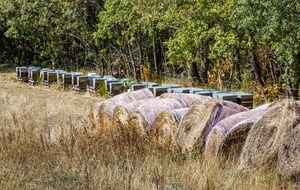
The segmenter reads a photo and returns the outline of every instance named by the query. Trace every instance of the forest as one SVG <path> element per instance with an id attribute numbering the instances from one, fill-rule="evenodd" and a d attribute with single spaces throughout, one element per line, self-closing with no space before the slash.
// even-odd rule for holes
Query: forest
<path id="1" fill-rule="evenodd" d="M 0 63 L 15 66 L 23 65 L 27 66 L 31 65 L 69 70 L 89 69 L 97 71 L 101 74 L 109 74 L 119 77 L 131 77 L 138 81 L 147 80 L 157 80 L 162 76 L 187 78 L 195 85 L 207 85 L 219 88 L 228 84 L 236 84 L 241 88 L 254 91 L 267 97 L 271 94 L 283 94 L 297 97 L 300 80 L 300 49 L 299 45 L 300 35 L 300 2 L 295 0 L 166 0 L 72 0 L 0 0 Z"/>

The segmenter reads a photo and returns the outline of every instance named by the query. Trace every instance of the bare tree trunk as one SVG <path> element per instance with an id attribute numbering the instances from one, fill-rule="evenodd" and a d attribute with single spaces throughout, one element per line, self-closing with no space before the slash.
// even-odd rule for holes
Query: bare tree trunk
<path id="1" fill-rule="evenodd" d="M 262 76 L 259 64 L 259 61 L 257 51 L 257 46 L 255 40 L 254 41 L 252 36 L 250 39 L 252 41 L 253 45 L 253 46 L 250 50 L 251 57 L 251 61 L 254 69 L 255 79 L 263 88 L 265 85 L 262 79 Z"/>
<path id="2" fill-rule="evenodd" d="M 153 46 L 153 53 L 154 67 L 155 73 L 157 73 L 157 66 L 156 51 L 155 36 L 155 32 L 153 28 L 152 46 Z"/>
<path id="3" fill-rule="evenodd" d="M 139 26 L 138 33 L 138 50 L 139 64 L 140 65 L 136 66 L 140 68 L 138 70 L 139 72 L 135 74 L 135 76 L 138 82 L 139 81 L 141 80 L 141 76 L 142 68 L 144 64 L 143 55 L 142 47 L 143 43 L 141 28 L 141 26 Z"/>
<path id="4" fill-rule="evenodd" d="M 201 75 L 202 82 L 206 84 L 208 83 L 208 73 L 210 65 L 209 54 L 209 44 L 208 40 L 204 40 L 202 46 L 202 60 L 204 65 L 204 69 Z"/>
<path id="5" fill-rule="evenodd" d="M 190 65 L 190 75 L 192 79 L 192 82 L 197 84 L 194 85 L 196 85 L 203 82 L 201 79 L 201 77 L 200 77 L 197 65 L 198 64 L 194 61 L 195 62 L 191 62 Z"/>
<path id="6" fill-rule="evenodd" d="M 130 59 L 131 64 L 132 62 L 133 70 L 134 77 L 137 81 L 137 75 L 136 70 L 137 70 L 136 68 L 136 64 L 135 64 L 131 49 L 128 38 L 128 36 L 126 36 L 126 39 L 127 43 L 126 41 L 127 44 L 130 57 L 131 61 Z"/>
<path id="7" fill-rule="evenodd" d="M 299 94 L 299 90 L 300 78 L 300 52 L 299 52 L 296 57 L 296 62 L 295 60 L 294 67 L 295 77 L 297 77 L 297 79 L 296 79 L 294 84 L 293 85 L 293 89 L 292 93 L 293 97 L 294 97 L 298 98 Z"/>
<path id="8" fill-rule="evenodd" d="M 242 81 L 240 69 L 241 57 L 239 48 L 236 46 L 234 47 L 234 51 L 233 56 L 234 54 L 233 69 L 235 70 L 237 79 L 240 81 Z"/>
<path id="9" fill-rule="evenodd" d="M 256 48 L 254 47 L 253 46 L 250 50 L 252 61 L 252 62 L 254 69 L 255 78 L 258 83 L 263 87 L 265 86 L 265 85 L 262 79 L 262 76 L 259 64 L 259 62 Z"/>

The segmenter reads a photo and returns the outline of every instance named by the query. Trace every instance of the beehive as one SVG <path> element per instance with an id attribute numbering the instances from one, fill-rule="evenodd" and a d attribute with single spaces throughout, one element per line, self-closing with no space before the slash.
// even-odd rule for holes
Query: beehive
<path id="1" fill-rule="evenodd" d="M 62 73 L 62 80 L 61 87 L 64 88 L 68 86 L 72 85 L 72 74 L 68 73 Z"/>
<path id="2" fill-rule="evenodd" d="M 44 81 L 44 85 L 49 86 L 52 84 L 57 82 L 57 73 L 52 71 L 51 72 L 47 72 L 47 79 L 48 80 Z"/>
<path id="3" fill-rule="evenodd" d="M 190 88 L 190 92 L 188 93 L 193 94 L 195 94 L 197 92 L 204 91 L 204 89 L 198 88 Z"/>
<path id="4" fill-rule="evenodd" d="M 253 107 L 253 95 L 249 93 L 241 92 L 234 92 L 231 94 L 236 94 L 237 96 L 237 103 L 241 105 L 250 109 L 254 108 Z"/>
<path id="5" fill-rule="evenodd" d="M 157 97 L 163 94 L 168 92 L 168 87 L 153 87 L 153 93 L 155 97 Z"/>
<path id="6" fill-rule="evenodd" d="M 237 95 L 236 94 L 226 93 L 219 93 L 218 95 L 217 93 L 217 98 L 221 100 L 225 100 L 230 101 L 236 103 L 237 103 Z"/>
<path id="7" fill-rule="evenodd" d="M 190 93 L 190 89 L 192 88 L 170 88 L 166 91 L 168 91 L 168 93 Z"/>
<path id="8" fill-rule="evenodd" d="M 74 85 L 73 86 L 73 90 L 78 91 L 85 91 L 87 87 L 89 79 L 89 77 L 87 76 L 77 76 L 76 79 L 77 77 L 76 82 L 78 82 Z"/>
<path id="9" fill-rule="evenodd" d="M 57 76 L 57 82 L 58 84 L 62 84 L 63 79 L 62 76 L 64 73 L 68 73 L 68 72 L 61 70 L 56 70 Z"/>
<path id="10" fill-rule="evenodd" d="M 72 84 L 73 86 L 77 85 L 77 78 L 78 76 L 82 76 L 84 74 L 80 72 L 73 72 L 71 73 L 72 75 Z"/>
<path id="11" fill-rule="evenodd" d="M 18 80 L 24 82 L 28 82 L 28 68 L 19 68 L 18 71 L 19 75 L 18 73 Z"/>
<path id="12" fill-rule="evenodd" d="M 213 97 L 213 92 L 204 90 L 202 91 L 198 91 L 193 94 L 195 94 L 204 96 L 208 96 Z"/>
<path id="13" fill-rule="evenodd" d="M 29 73 L 30 73 L 29 76 L 28 82 L 31 84 L 36 84 L 37 83 L 39 70 L 37 69 L 31 69 Z"/>
<path id="14" fill-rule="evenodd" d="M 89 86 L 89 91 L 93 93 L 98 93 L 99 89 L 100 91 L 100 89 L 102 85 L 105 89 L 105 80 L 107 79 L 103 78 L 93 78 L 93 82 L 92 86 Z"/>
<path id="15" fill-rule="evenodd" d="M 113 83 L 109 83 L 109 94 L 112 96 L 117 95 L 122 93 L 124 89 L 123 83 L 121 82 L 111 82 Z"/>
<path id="16" fill-rule="evenodd" d="M 25 69 L 28 67 L 24 66 L 19 66 L 21 67 L 16 67 L 16 78 L 19 79 L 20 74 L 19 70 L 21 69 Z"/>
<path id="17" fill-rule="evenodd" d="M 172 88 L 181 88 L 181 85 L 175 84 L 162 84 L 161 87 Z"/>
<path id="18" fill-rule="evenodd" d="M 90 73 L 90 77 L 88 74 L 88 84 L 89 88 L 92 87 L 94 87 L 94 79 L 97 78 L 101 78 L 99 75 L 95 74 L 91 75 Z"/>
<path id="19" fill-rule="evenodd" d="M 30 66 L 32 67 L 28 67 L 28 79 L 31 79 L 31 76 L 32 72 L 30 71 L 35 70 L 39 71 L 39 68 L 34 66 Z"/>
<path id="20" fill-rule="evenodd" d="M 105 87 L 109 93 L 110 86 L 110 83 L 119 82 L 117 79 L 113 78 L 109 78 L 104 81 L 105 83 Z"/>
<path id="21" fill-rule="evenodd" d="M 208 90 L 210 91 L 214 94 L 213 95 L 214 98 L 218 98 L 218 95 L 222 93 L 228 93 L 228 91 L 218 90 L 211 89 L 213 90 Z"/>
<path id="22" fill-rule="evenodd" d="M 131 86 L 131 90 L 133 90 L 133 91 L 141 89 L 146 88 L 146 85 L 144 84 L 132 84 Z"/>
<path id="23" fill-rule="evenodd" d="M 50 72 L 54 72 L 52 70 L 47 68 L 43 68 L 40 73 L 40 76 L 43 82 L 47 81 L 47 73 Z"/>

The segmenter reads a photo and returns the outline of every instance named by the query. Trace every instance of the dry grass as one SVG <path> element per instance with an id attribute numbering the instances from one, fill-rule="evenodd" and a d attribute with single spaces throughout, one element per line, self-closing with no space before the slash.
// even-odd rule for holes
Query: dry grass
<path id="1" fill-rule="evenodd" d="M 275 171 L 259 171 L 255 173 L 248 173 L 235 167 L 220 171 L 214 161 L 204 162 L 199 153 L 192 153 L 184 155 L 174 152 L 163 150 L 143 141 L 137 142 L 135 146 L 129 146 L 125 143 L 115 139 L 110 139 L 101 133 L 100 129 L 92 128 L 89 122 L 88 115 L 92 104 L 100 99 L 84 94 L 76 94 L 72 92 L 59 92 L 55 90 L 37 86 L 31 86 L 13 81 L 14 73 L 0 73 L 0 189 L 294 189 L 296 184 L 283 180 Z"/>

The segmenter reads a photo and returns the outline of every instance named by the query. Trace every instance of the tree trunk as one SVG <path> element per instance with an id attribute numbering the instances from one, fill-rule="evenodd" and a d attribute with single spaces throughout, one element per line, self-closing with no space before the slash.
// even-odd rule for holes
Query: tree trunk
<path id="1" fill-rule="evenodd" d="M 299 92 L 300 76 L 300 52 L 299 52 L 296 57 L 296 60 L 294 64 L 294 69 L 296 80 L 295 78 L 295 83 L 293 85 L 293 89 L 292 93 L 293 97 L 297 98 L 298 100 Z"/>
<path id="2" fill-rule="evenodd" d="M 262 76 L 260 68 L 259 63 L 256 47 L 255 45 L 254 48 L 253 46 L 250 50 L 252 62 L 254 69 L 255 78 L 258 83 L 263 87 L 265 86 L 265 85 L 262 79 Z"/>
<path id="3" fill-rule="evenodd" d="M 265 85 L 262 79 L 262 76 L 259 64 L 259 61 L 257 51 L 257 46 L 255 40 L 254 41 L 252 35 L 250 39 L 252 41 L 254 45 L 253 46 L 250 50 L 251 57 L 251 61 L 254 69 L 255 79 L 262 87 L 265 87 Z"/>
<path id="4" fill-rule="evenodd" d="M 236 76 L 239 81 L 242 81 L 240 69 L 241 57 L 239 48 L 236 45 L 234 48 L 234 57 L 233 66 L 236 73 Z"/>
<path id="5" fill-rule="evenodd" d="M 208 40 L 204 40 L 202 46 L 202 60 L 204 65 L 204 69 L 202 73 L 201 74 L 201 79 L 204 84 L 207 84 L 208 82 L 208 73 L 210 65 L 209 54 L 209 44 Z"/>
<path id="6" fill-rule="evenodd" d="M 158 69 L 157 71 L 157 63 L 156 54 L 156 50 L 155 35 L 155 30 L 153 29 L 152 43 L 153 49 L 153 54 L 154 68 L 155 73 L 157 73 Z"/>
<path id="7" fill-rule="evenodd" d="M 127 45 L 130 58 L 130 62 L 132 63 L 133 69 L 134 78 L 137 80 L 138 80 L 137 73 L 137 67 L 134 60 L 132 53 L 131 47 L 128 39 L 128 36 L 126 36 L 126 41 Z"/>
<path id="8" fill-rule="evenodd" d="M 198 84 L 203 82 L 201 79 L 201 78 L 198 71 L 197 63 L 194 61 L 195 62 L 191 62 L 190 67 L 190 75 L 192 79 L 193 84 L 193 86 L 195 82 L 195 85 L 199 85 Z"/>

